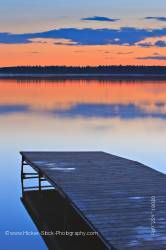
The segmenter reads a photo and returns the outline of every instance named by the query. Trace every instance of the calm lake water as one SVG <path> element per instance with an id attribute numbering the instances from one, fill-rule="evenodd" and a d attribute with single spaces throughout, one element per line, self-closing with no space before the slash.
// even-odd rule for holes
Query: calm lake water
<path id="1" fill-rule="evenodd" d="M 0 193 L 1 204 L 0 208 L 1 212 L 0 235 L 2 250 L 8 250 L 15 249 L 20 250 L 25 249 L 39 250 L 47 249 L 43 242 L 39 236 L 5 236 L 5 231 L 31 231 L 36 232 L 36 228 L 24 208 L 20 200 L 21 193 L 20 176 L 20 159 L 19 151 L 30 150 L 101 150 L 142 162 L 153 168 L 165 173 L 166 159 L 165 155 L 166 141 L 166 81 L 159 82 L 141 81 L 130 82 L 124 81 L 99 81 L 95 80 L 89 81 L 84 80 L 46 81 L 30 81 L 0 80 L 0 165 L 1 183 Z"/>

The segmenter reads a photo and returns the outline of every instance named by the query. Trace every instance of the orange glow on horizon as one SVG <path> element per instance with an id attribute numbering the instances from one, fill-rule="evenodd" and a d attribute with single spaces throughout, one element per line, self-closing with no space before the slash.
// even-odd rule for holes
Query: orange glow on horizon
<path id="1" fill-rule="evenodd" d="M 33 43 L 25 44 L 16 44 L 10 45 L 4 44 L 0 44 L 1 63 L 0 64 L 1 67 L 6 66 L 31 65 L 52 65 L 81 66 L 90 65 L 94 66 L 101 65 L 158 65 L 166 65 L 166 60 L 154 60 L 136 59 L 139 57 L 146 57 L 151 56 L 156 53 L 164 55 L 165 53 L 165 48 L 157 48 L 153 46 L 148 48 L 136 46 L 102 45 L 90 46 L 66 45 L 58 45 L 53 43 L 52 39 L 46 41 L 42 39 L 42 41 L 34 41 Z"/>

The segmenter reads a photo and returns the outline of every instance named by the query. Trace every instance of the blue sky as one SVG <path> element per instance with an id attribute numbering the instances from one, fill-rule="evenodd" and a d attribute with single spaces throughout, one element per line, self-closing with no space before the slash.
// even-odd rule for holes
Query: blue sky
<path id="1" fill-rule="evenodd" d="M 72 64 L 85 65 L 85 61 L 80 61 L 74 53 L 75 48 L 70 48 L 73 46 L 79 46 L 79 50 L 85 50 L 86 45 L 86 52 L 90 51 L 93 45 L 94 50 L 93 54 L 87 64 L 95 65 L 99 63 L 98 60 L 105 64 L 133 63 L 136 64 L 162 64 L 166 65 L 166 12 L 166 1 L 162 0 L 155 1 L 153 0 L 118 0 L 114 1 L 106 0 L 99 0 L 91 1 L 87 0 L 81 1 L 77 0 L 25 0 L 1 0 L 0 13 L 0 52 L 3 59 L 4 65 L 15 64 L 14 60 L 8 63 L 9 54 L 17 58 L 19 65 L 21 59 L 27 51 L 34 54 L 32 62 L 27 60 L 28 56 L 24 59 L 24 63 L 37 64 L 43 64 L 40 62 L 46 58 L 48 63 L 54 63 L 54 59 L 49 62 L 49 53 L 57 57 L 56 47 L 62 50 L 64 63 L 57 60 L 55 64 L 71 64 L 66 59 L 64 52 L 63 54 L 64 49 L 70 51 L 69 56 L 73 58 Z M 102 54 L 98 56 L 99 47 L 97 47 L 95 52 L 94 46 L 100 46 L 102 50 L 116 51 L 116 57 L 110 57 L 104 58 Z M 38 45 L 43 42 L 42 46 Z M 58 57 L 62 57 L 59 53 Z"/>
<path id="2" fill-rule="evenodd" d="M 100 0 L 90 1 L 86 0 L 82 1 L 77 0 L 54 0 L 56 1 L 48 0 L 1 0 L 0 15 L 0 32 L 30 32 L 34 31 L 36 32 L 44 30 L 51 29 L 57 27 L 61 28 L 62 27 L 95 27 L 99 26 L 110 27 L 110 23 L 94 24 L 87 22 L 83 22 L 79 19 L 88 17 L 99 16 L 114 18 L 120 18 L 121 20 L 118 25 L 123 26 L 131 26 L 135 25 L 144 27 L 145 26 L 160 25 L 164 25 L 155 21 L 157 20 L 152 20 L 148 22 L 142 19 L 145 17 L 150 16 L 165 16 L 166 5 L 166 1 L 162 0 L 155 1 L 153 0 L 118 0 L 114 1 L 106 0 Z"/>

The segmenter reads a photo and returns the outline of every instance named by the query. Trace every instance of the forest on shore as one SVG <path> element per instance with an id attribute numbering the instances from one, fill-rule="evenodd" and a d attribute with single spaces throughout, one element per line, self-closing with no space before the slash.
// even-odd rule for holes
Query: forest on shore
<path id="1" fill-rule="evenodd" d="M 146 74 L 157 75 L 166 75 L 166 66 L 123 66 L 118 66 L 82 66 L 31 66 L 26 66 L 6 67 L 1 67 L 0 70 L 0 74 L 124 74 L 128 75 L 133 74 L 141 74 L 148 75 Z"/>

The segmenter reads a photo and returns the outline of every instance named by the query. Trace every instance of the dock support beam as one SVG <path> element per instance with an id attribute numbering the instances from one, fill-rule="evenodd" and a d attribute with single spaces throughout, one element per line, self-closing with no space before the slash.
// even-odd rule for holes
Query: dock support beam
<path id="1" fill-rule="evenodd" d="M 35 190 L 42 191 L 42 188 L 53 188 L 52 185 L 42 185 L 42 182 L 47 181 L 42 174 L 41 171 L 37 171 L 32 173 L 33 172 L 24 172 L 24 167 L 27 166 L 31 167 L 31 165 L 25 160 L 23 156 L 22 155 L 21 166 L 21 181 L 22 197 L 23 197 L 25 191 L 31 190 Z M 38 185 L 34 186 L 25 187 L 24 185 L 24 181 L 27 179 L 38 179 Z"/>
<path id="2" fill-rule="evenodd" d="M 22 155 L 21 168 L 21 184 L 22 192 L 22 196 L 23 198 L 24 190 L 24 158 Z"/>
<path id="3" fill-rule="evenodd" d="M 42 179 L 41 180 L 42 176 L 42 175 L 40 171 L 39 170 L 38 177 L 38 181 L 39 187 L 39 191 L 43 190 L 42 189 L 41 183 Z"/>

